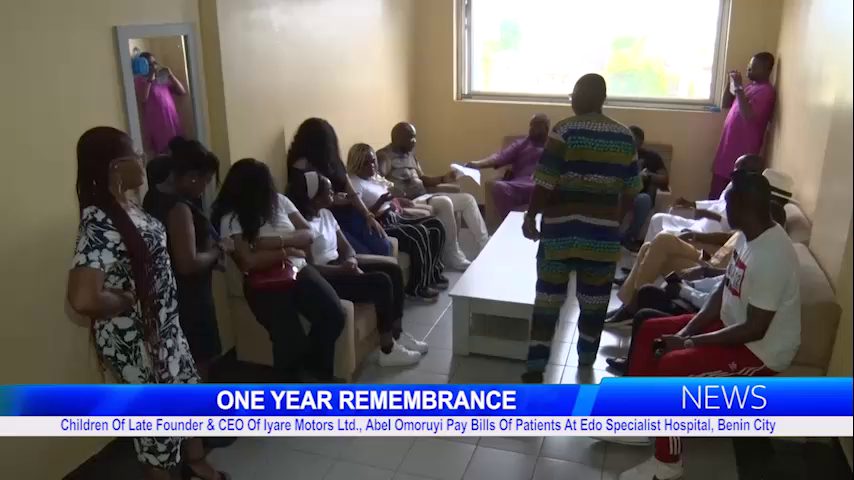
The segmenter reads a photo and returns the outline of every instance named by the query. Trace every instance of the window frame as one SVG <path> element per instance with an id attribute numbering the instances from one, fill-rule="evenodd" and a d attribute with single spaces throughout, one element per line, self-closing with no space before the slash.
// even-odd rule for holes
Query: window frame
<path id="1" fill-rule="evenodd" d="M 471 90 L 472 80 L 471 57 L 471 4 L 472 0 L 455 0 L 457 33 L 456 58 L 456 100 L 461 101 L 474 101 L 571 105 L 571 91 L 564 95 L 545 95 L 537 94 L 480 92 Z M 730 25 L 730 19 L 732 0 L 721 0 L 715 50 L 712 66 L 712 79 L 711 98 L 695 100 L 685 99 L 669 99 L 634 97 L 607 98 L 605 106 L 652 109 L 695 110 L 716 111 L 720 109 L 726 81 L 726 54 Z"/>

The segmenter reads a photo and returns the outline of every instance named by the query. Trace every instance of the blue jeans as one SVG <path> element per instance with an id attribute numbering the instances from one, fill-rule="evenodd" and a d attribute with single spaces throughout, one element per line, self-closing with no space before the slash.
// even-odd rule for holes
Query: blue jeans
<path id="1" fill-rule="evenodd" d="M 336 207 L 331 210 L 345 236 L 357 254 L 368 254 L 384 256 L 389 256 L 391 253 L 391 244 L 388 238 L 384 238 L 369 229 L 366 219 L 354 208 L 349 206 Z"/>
<path id="2" fill-rule="evenodd" d="M 633 217 L 632 221 L 622 236 L 622 242 L 627 243 L 639 240 L 639 234 L 641 229 L 648 219 L 653 207 L 653 202 L 651 196 L 646 193 L 640 193 L 635 198 L 633 208 Z"/>

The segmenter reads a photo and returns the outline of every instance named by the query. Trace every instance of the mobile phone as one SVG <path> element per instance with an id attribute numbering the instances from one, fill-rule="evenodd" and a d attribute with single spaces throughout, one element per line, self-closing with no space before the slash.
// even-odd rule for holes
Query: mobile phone
<path id="1" fill-rule="evenodd" d="M 679 276 L 676 272 L 672 272 L 665 277 L 665 281 L 670 284 L 675 283 L 679 283 L 681 282 L 681 278 Z"/>

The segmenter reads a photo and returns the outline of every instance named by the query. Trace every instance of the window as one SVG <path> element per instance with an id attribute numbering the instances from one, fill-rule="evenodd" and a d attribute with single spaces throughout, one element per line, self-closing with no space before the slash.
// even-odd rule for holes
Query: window
<path id="1" fill-rule="evenodd" d="M 458 55 L 460 98 L 565 102 L 580 75 L 593 72 L 602 74 L 608 82 L 609 104 L 706 107 L 716 104 L 723 81 L 723 53 L 730 0 L 460 0 L 460 38 Z"/>

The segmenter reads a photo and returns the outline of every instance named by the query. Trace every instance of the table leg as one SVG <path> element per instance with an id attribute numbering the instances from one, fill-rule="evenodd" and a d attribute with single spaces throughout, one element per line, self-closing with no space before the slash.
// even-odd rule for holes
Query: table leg
<path id="1" fill-rule="evenodd" d="M 471 315 L 470 300 L 462 298 L 454 298 L 452 302 L 453 310 L 452 316 L 453 326 L 453 351 L 455 355 L 469 355 L 469 336 L 471 320 Z"/>

